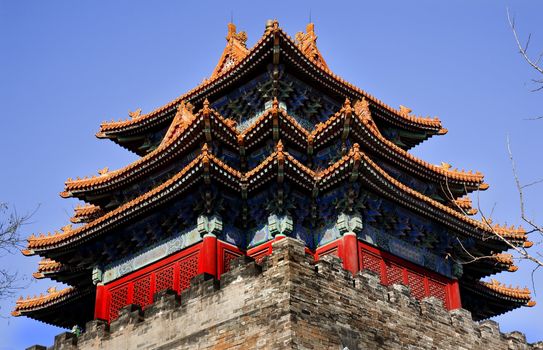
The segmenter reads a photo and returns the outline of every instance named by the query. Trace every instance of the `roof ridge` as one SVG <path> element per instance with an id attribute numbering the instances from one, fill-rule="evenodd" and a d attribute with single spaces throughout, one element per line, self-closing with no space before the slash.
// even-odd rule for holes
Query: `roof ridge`
<path id="1" fill-rule="evenodd" d="M 362 117 L 359 110 L 355 109 L 354 114 L 363 125 L 367 126 L 368 130 L 377 138 L 386 145 L 393 149 L 394 151 L 399 153 L 403 156 L 423 166 L 428 168 L 445 177 L 468 182 L 479 182 L 481 184 L 479 189 L 484 190 L 488 188 L 488 185 L 482 183 L 484 176 L 481 172 L 465 171 L 466 170 L 458 171 L 457 169 L 449 170 L 449 168 L 442 166 L 437 166 L 417 157 L 409 152 L 403 149 L 381 135 L 371 124 L 372 119 Z"/>
<path id="2" fill-rule="evenodd" d="M 369 164 L 384 177 L 390 182 L 392 183 L 397 187 L 429 203 L 443 211 L 463 221 L 488 233 L 496 234 L 496 233 L 506 239 L 511 238 L 521 240 L 526 240 L 526 235 L 524 230 L 520 226 L 517 230 L 512 226 L 509 228 L 497 226 L 501 228 L 501 232 L 496 232 L 494 227 L 492 227 L 487 223 L 477 220 L 471 218 L 417 191 L 403 184 L 391 176 L 381 168 L 368 156 L 364 152 L 360 151 L 360 153 L 367 163 Z"/>

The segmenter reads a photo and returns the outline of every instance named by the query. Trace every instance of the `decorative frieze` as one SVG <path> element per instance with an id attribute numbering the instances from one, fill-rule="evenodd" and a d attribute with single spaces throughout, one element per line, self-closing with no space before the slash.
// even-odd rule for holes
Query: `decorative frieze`
<path id="1" fill-rule="evenodd" d="M 108 283 L 130 273 L 179 251 L 202 240 L 200 231 L 199 227 L 183 231 L 174 237 L 156 244 L 134 255 L 108 265 L 103 270 L 102 279 L 102 283 Z M 93 269 L 93 281 L 96 272 Z M 217 226 L 211 225 L 207 227 L 215 227 Z M 98 271 L 96 275 L 98 278 Z"/>

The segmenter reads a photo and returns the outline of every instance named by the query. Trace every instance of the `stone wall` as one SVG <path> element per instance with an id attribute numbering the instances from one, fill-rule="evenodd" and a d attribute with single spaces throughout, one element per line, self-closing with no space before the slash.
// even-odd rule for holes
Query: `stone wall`
<path id="1" fill-rule="evenodd" d="M 56 337 L 52 349 L 256 349 L 333 349 L 337 350 L 394 349 L 543 349 L 543 343 L 527 344 L 524 335 L 518 332 L 501 334 L 497 323 L 490 321 L 479 323 L 473 322 L 469 312 L 463 309 L 447 311 L 436 298 L 427 298 L 419 302 L 411 297 L 408 288 L 402 285 L 384 286 L 379 283 L 379 277 L 365 270 L 354 277 L 342 268 L 339 259 L 327 255 L 315 264 L 305 253 L 303 243 L 288 238 L 274 243 L 274 253 L 259 265 L 242 257 L 233 263 L 231 271 L 223 275 L 220 282 L 201 274 L 192 281 L 192 286 L 179 297 L 169 290 L 156 294 L 155 303 L 143 311 L 138 306 L 129 306 L 123 309 L 120 317 L 109 325 L 99 321 L 92 321 L 87 324 L 86 331 L 78 337 L 66 332 Z M 40 345 L 29 349 L 47 349 Z"/>

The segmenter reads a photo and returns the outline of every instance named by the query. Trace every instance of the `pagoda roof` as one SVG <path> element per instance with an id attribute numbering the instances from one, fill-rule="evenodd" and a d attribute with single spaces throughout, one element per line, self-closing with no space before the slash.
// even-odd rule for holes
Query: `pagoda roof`
<path id="1" fill-rule="evenodd" d="M 447 206 L 414 190 L 395 179 L 379 166 L 355 144 L 348 153 L 328 168 L 320 171 L 315 171 L 305 166 L 284 150 L 280 140 L 275 151 L 256 167 L 245 173 L 232 168 L 210 153 L 206 144 L 202 149 L 201 154 L 182 170 L 162 184 L 85 225 L 75 229 L 66 227 L 53 235 L 31 236 L 28 240 L 28 248 L 22 252 L 27 255 L 37 254 L 46 255 L 48 251 L 81 243 L 102 232 L 129 220 L 174 196 L 174 192 L 182 192 L 197 182 L 201 174 L 215 178 L 221 185 L 226 186 L 235 191 L 249 193 L 257 189 L 266 182 L 284 175 L 278 174 L 280 168 L 286 177 L 311 194 L 316 188 L 320 191 L 327 190 L 349 176 L 352 171 L 365 175 L 364 184 L 385 196 L 424 215 L 444 224 L 456 231 L 478 239 L 484 245 L 492 241 L 500 250 L 506 250 L 508 246 L 503 242 L 502 238 L 518 245 L 527 245 L 525 230 L 520 228 L 496 226 L 470 218 Z M 503 238 L 497 237 L 497 233 Z"/>
<path id="2" fill-rule="evenodd" d="M 313 131 L 309 132 L 284 110 L 277 108 L 277 102 L 270 108 L 264 111 L 249 127 L 242 131 L 237 130 L 233 121 L 224 117 L 204 103 L 204 108 L 194 116 L 191 108 L 187 107 L 184 102 L 179 103 L 178 110 L 161 144 L 153 151 L 125 167 L 114 171 L 102 170 L 99 176 L 80 179 L 68 179 L 61 197 L 76 196 L 84 200 L 86 192 L 94 192 L 98 193 L 129 184 L 145 174 L 174 159 L 176 154 L 180 154 L 189 150 L 199 141 L 204 142 L 212 136 L 204 136 L 204 124 L 208 123 L 215 136 L 231 148 L 239 150 L 243 147 L 247 151 L 263 140 L 262 134 L 273 129 L 273 119 L 277 117 L 277 122 L 284 131 L 284 140 L 292 141 L 297 147 L 303 150 L 309 148 L 320 149 L 332 138 L 338 128 L 343 128 L 347 115 L 354 116 L 354 124 L 358 126 L 354 132 L 356 136 L 355 141 L 363 142 L 372 150 L 399 165 L 405 170 L 423 178 L 445 186 L 459 186 L 459 191 L 485 190 L 489 186 L 483 182 L 484 175 L 476 173 L 454 170 L 444 166 L 435 166 L 416 157 L 382 136 L 374 124 L 366 100 L 355 102 L 355 108 L 351 108 L 348 99 L 342 109 L 323 122 L 317 125 Z"/>
<path id="3" fill-rule="evenodd" d="M 17 300 L 15 308 L 11 313 L 12 316 L 25 316 L 47 323 L 66 328 L 71 328 L 75 324 L 67 322 L 76 322 L 79 326 L 84 326 L 86 321 L 92 318 L 94 310 L 94 288 L 79 289 L 76 287 L 70 287 L 59 290 L 55 288 L 49 288 L 46 294 L 25 298 L 21 297 Z M 71 318 L 66 316 L 71 314 Z M 58 311 L 62 308 L 62 312 Z"/>
<path id="4" fill-rule="evenodd" d="M 439 119 L 411 115 L 411 110 L 402 106 L 400 109 L 395 109 L 361 89 L 347 82 L 335 74 L 322 62 L 320 53 L 314 55 L 315 49 L 307 50 L 308 45 L 307 40 L 316 40 L 316 36 L 311 35 L 302 42 L 295 42 L 281 29 L 275 20 L 272 25 L 268 26 L 264 34 L 253 47 L 244 54 L 238 54 L 233 64 L 226 69 L 216 70 L 210 79 L 205 80 L 198 86 L 163 106 L 143 115 L 137 114 L 132 114 L 131 119 L 119 121 L 106 122 L 102 123 L 97 136 L 101 138 L 111 138 L 115 140 L 115 135 L 122 134 L 133 135 L 170 121 L 178 105 L 183 101 L 188 101 L 194 104 L 201 102 L 205 98 L 229 86 L 240 79 L 267 56 L 274 57 L 273 51 L 276 46 L 282 50 L 283 57 L 296 63 L 304 72 L 344 98 L 359 99 L 366 98 L 372 107 L 380 111 L 378 118 L 398 127 L 411 130 L 427 131 L 430 135 L 447 133 Z M 308 46 L 316 48 L 316 43 Z M 222 63 L 222 56 L 218 66 Z"/>

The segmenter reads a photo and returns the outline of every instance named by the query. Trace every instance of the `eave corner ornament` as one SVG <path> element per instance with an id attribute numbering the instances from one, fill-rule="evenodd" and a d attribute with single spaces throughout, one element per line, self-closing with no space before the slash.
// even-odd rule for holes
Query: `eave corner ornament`
<path id="1" fill-rule="evenodd" d="M 328 67 L 326 63 L 316 45 L 317 37 L 314 30 L 314 23 L 308 23 L 306 27 L 306 32 L 298 32 L 295 37 L 297 43 L 299 48 L 304 54 L 307 57 L 315 63 L 328 71 Z"/>

